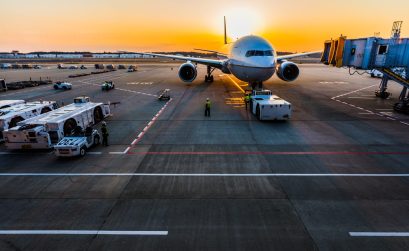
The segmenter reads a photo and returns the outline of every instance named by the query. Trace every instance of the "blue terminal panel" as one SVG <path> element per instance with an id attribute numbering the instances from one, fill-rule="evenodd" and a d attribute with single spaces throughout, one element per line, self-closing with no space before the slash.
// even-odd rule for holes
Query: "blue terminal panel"
<path id="1" fill-rule="evenodd" d="M 409 67 L 409 38 L 397 39 L 385 39 L 374 37 L 367 37 L 369 38 L 349 39 L 345 41 L 342 66 L 353 67 L 360 69 L 386 68 L 399 67 Z"/>

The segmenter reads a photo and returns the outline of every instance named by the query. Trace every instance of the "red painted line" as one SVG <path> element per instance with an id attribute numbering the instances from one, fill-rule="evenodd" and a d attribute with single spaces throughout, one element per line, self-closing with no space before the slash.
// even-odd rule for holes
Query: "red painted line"
<path id="1" fill-rule="evenodd" d="M 409 152 L 128 152 L 128 154 L 145 155 L 409 155 Z"/>

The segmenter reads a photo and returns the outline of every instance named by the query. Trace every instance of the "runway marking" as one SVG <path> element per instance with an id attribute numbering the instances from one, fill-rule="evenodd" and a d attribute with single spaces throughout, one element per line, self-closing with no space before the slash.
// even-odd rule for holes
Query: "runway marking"
<path id="1" fill-rule="evenodd" d="M 125 83 L 128 85 L 151 85 L 155 82 L 131 82 L 129 83 Z"/>
<path id="2" fill-rule="evenodd" d="M 381 174 L 383 173 L 0 173 L 0 177 L 48 177 L 90 177 L 88 176 L 96 177 L 119 176 L 127 177 L 138 176 L 145 177 L 143 176 L 160 177 L 376 177 L 380 178 L 397 177 L 409 177 L 409 173 Z"/>
<path id="3" fill-rule="evenodd" d="M 322 81 L 318 83 L 322 84 L 350 84 L 348 82 L 340 81 Z"/>
<path id="4" fill-rule="evenodd" d="M 171 99 L 164 104 L 164 105 L 154 116 L 148 123 L 144 128 L 133 141 L 132 140 L 131 146 L 135 146 L 143 137 L 146 133 L 153 125 L 156 121 L 157 119 L 163 112 L 169 104 L 173 99 L 171 97 Z M 130 147 L 128 147 L 126 153 L 130 154 L 129 153 Z"/>
<path id="5" fill-rule="evenodd" d="M 354 93 L 367 89 L 377 86 L 379 85 L 377 84 L 372 85 L 367 87 L 361 88 L 360 89 L 349 92 L 333 97 L 332 98 L 332 99 L 336 99 L 340 97 L 341 97 Z"/>
<path id="6" fill-rule="evenodd" d="M 107 230 L 0 230 L 0 235 L 112 235 L 135 236 L 146 235 L 153 236 L 164 236 L 168 235 L 168 231 L 129 231 Z"/>
<path id="7" fill-rule="evenodd" d="M 409 237 L 409 232 L 349 232 L 349 235 L 352 237 Z"/>
<path id="8" fill-rule="evenodd" d="M 269 151 L 261 152 L 203 152 L 186 152 L 183 151 L 179 152 L 130 152 L 127 154 L 144 155 L 409 155 L 409 152 L 277 152 L 267 152 Z"/>
<path id="9" fill-rule="evenodd" d="M 364 90 L 373 87 L 377 85 L 372 85 L 367 87 L 361 88 L 357 90 L 342 94 L 331 98 L 333 100 L 349 106 L 378 116 L 381 117 L 388 119 L 392 121 L 397 121 L 404 125 L 405 125 L 409 126 L 409 123 L 404 122 L 400 120 L 400 118 L 393 116 L 393 113 L 391 112 L 374 112 L 357 106 L 353 104 L 342 101 L 338 99 L 336 99 L 362 90 Z M 369 99 L 371 98 L 359 97 L 347 97 L 352 99 L 355 98 L 365 99 Z M 385 111 L 389 111 L 392 109 L 375 109 L 381 111 L 383 110 Z"/>
<path id="10" fill-rule="evenodd" d="M 237 82 L 232 79 L 229 75 L 226 75 L 239 89 L 242 93 L 245 93 L 244 89 L 238 84 L 237 83 Z"/>
<path id="11" fill-rule="evenodd" d="M 375 97 L 347 97 L 350 99 L 369 99 L 367 100 L 378 99 Z"/>

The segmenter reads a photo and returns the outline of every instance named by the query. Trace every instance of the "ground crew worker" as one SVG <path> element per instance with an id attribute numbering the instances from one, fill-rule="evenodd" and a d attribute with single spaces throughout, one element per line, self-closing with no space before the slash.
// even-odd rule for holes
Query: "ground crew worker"
<path id="1" fill-rule="evenodd" d="M 250 94 L 246 94 L 244 98 L 245 105 L 246 111 L 248 106 L 248 105 L 250 101 Z"/>
<path id="2" fill-rule="evenodd" d="M 109 134 L 107 128 L 105 120 L 104 122 L 103 120 L 101 129 L 102 135 L 102 145 L 104 146 L 108 146 L 108 138 Z"/>
<path id="3" fill-rule="evenodd" d="M 210 117 L 210 111 L 211 103 L 209 99 L 209 98 L 206 99 L 205 108 L 205 116 Z"/>

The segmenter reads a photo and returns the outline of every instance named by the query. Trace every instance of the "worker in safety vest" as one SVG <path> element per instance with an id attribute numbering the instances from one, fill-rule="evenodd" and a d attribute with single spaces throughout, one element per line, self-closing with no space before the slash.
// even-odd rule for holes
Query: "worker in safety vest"
<path id="1" fill-rule="evenodd" d="M 209 98 L 206 99 L 205 108 L 205 116 L 206 116 L 210 117 L 210 113 L 211 103 L 209 99 Z"/>
<path id="2" fill-rule="evenodd" d="M 250 101 L 250 94 L 246 94 L 244 98 L 245 105 L 246 111 L 248 106 L 248 105 Z"/>
<path id="3" fill-rule="evenodd" d="M 108 146 L 108 138 L 109 134 L 107 128 L 105 120 L 104 122 L 103 120 L 101 129 L 102 135 L 102 145 L 104 146 Z"/>

